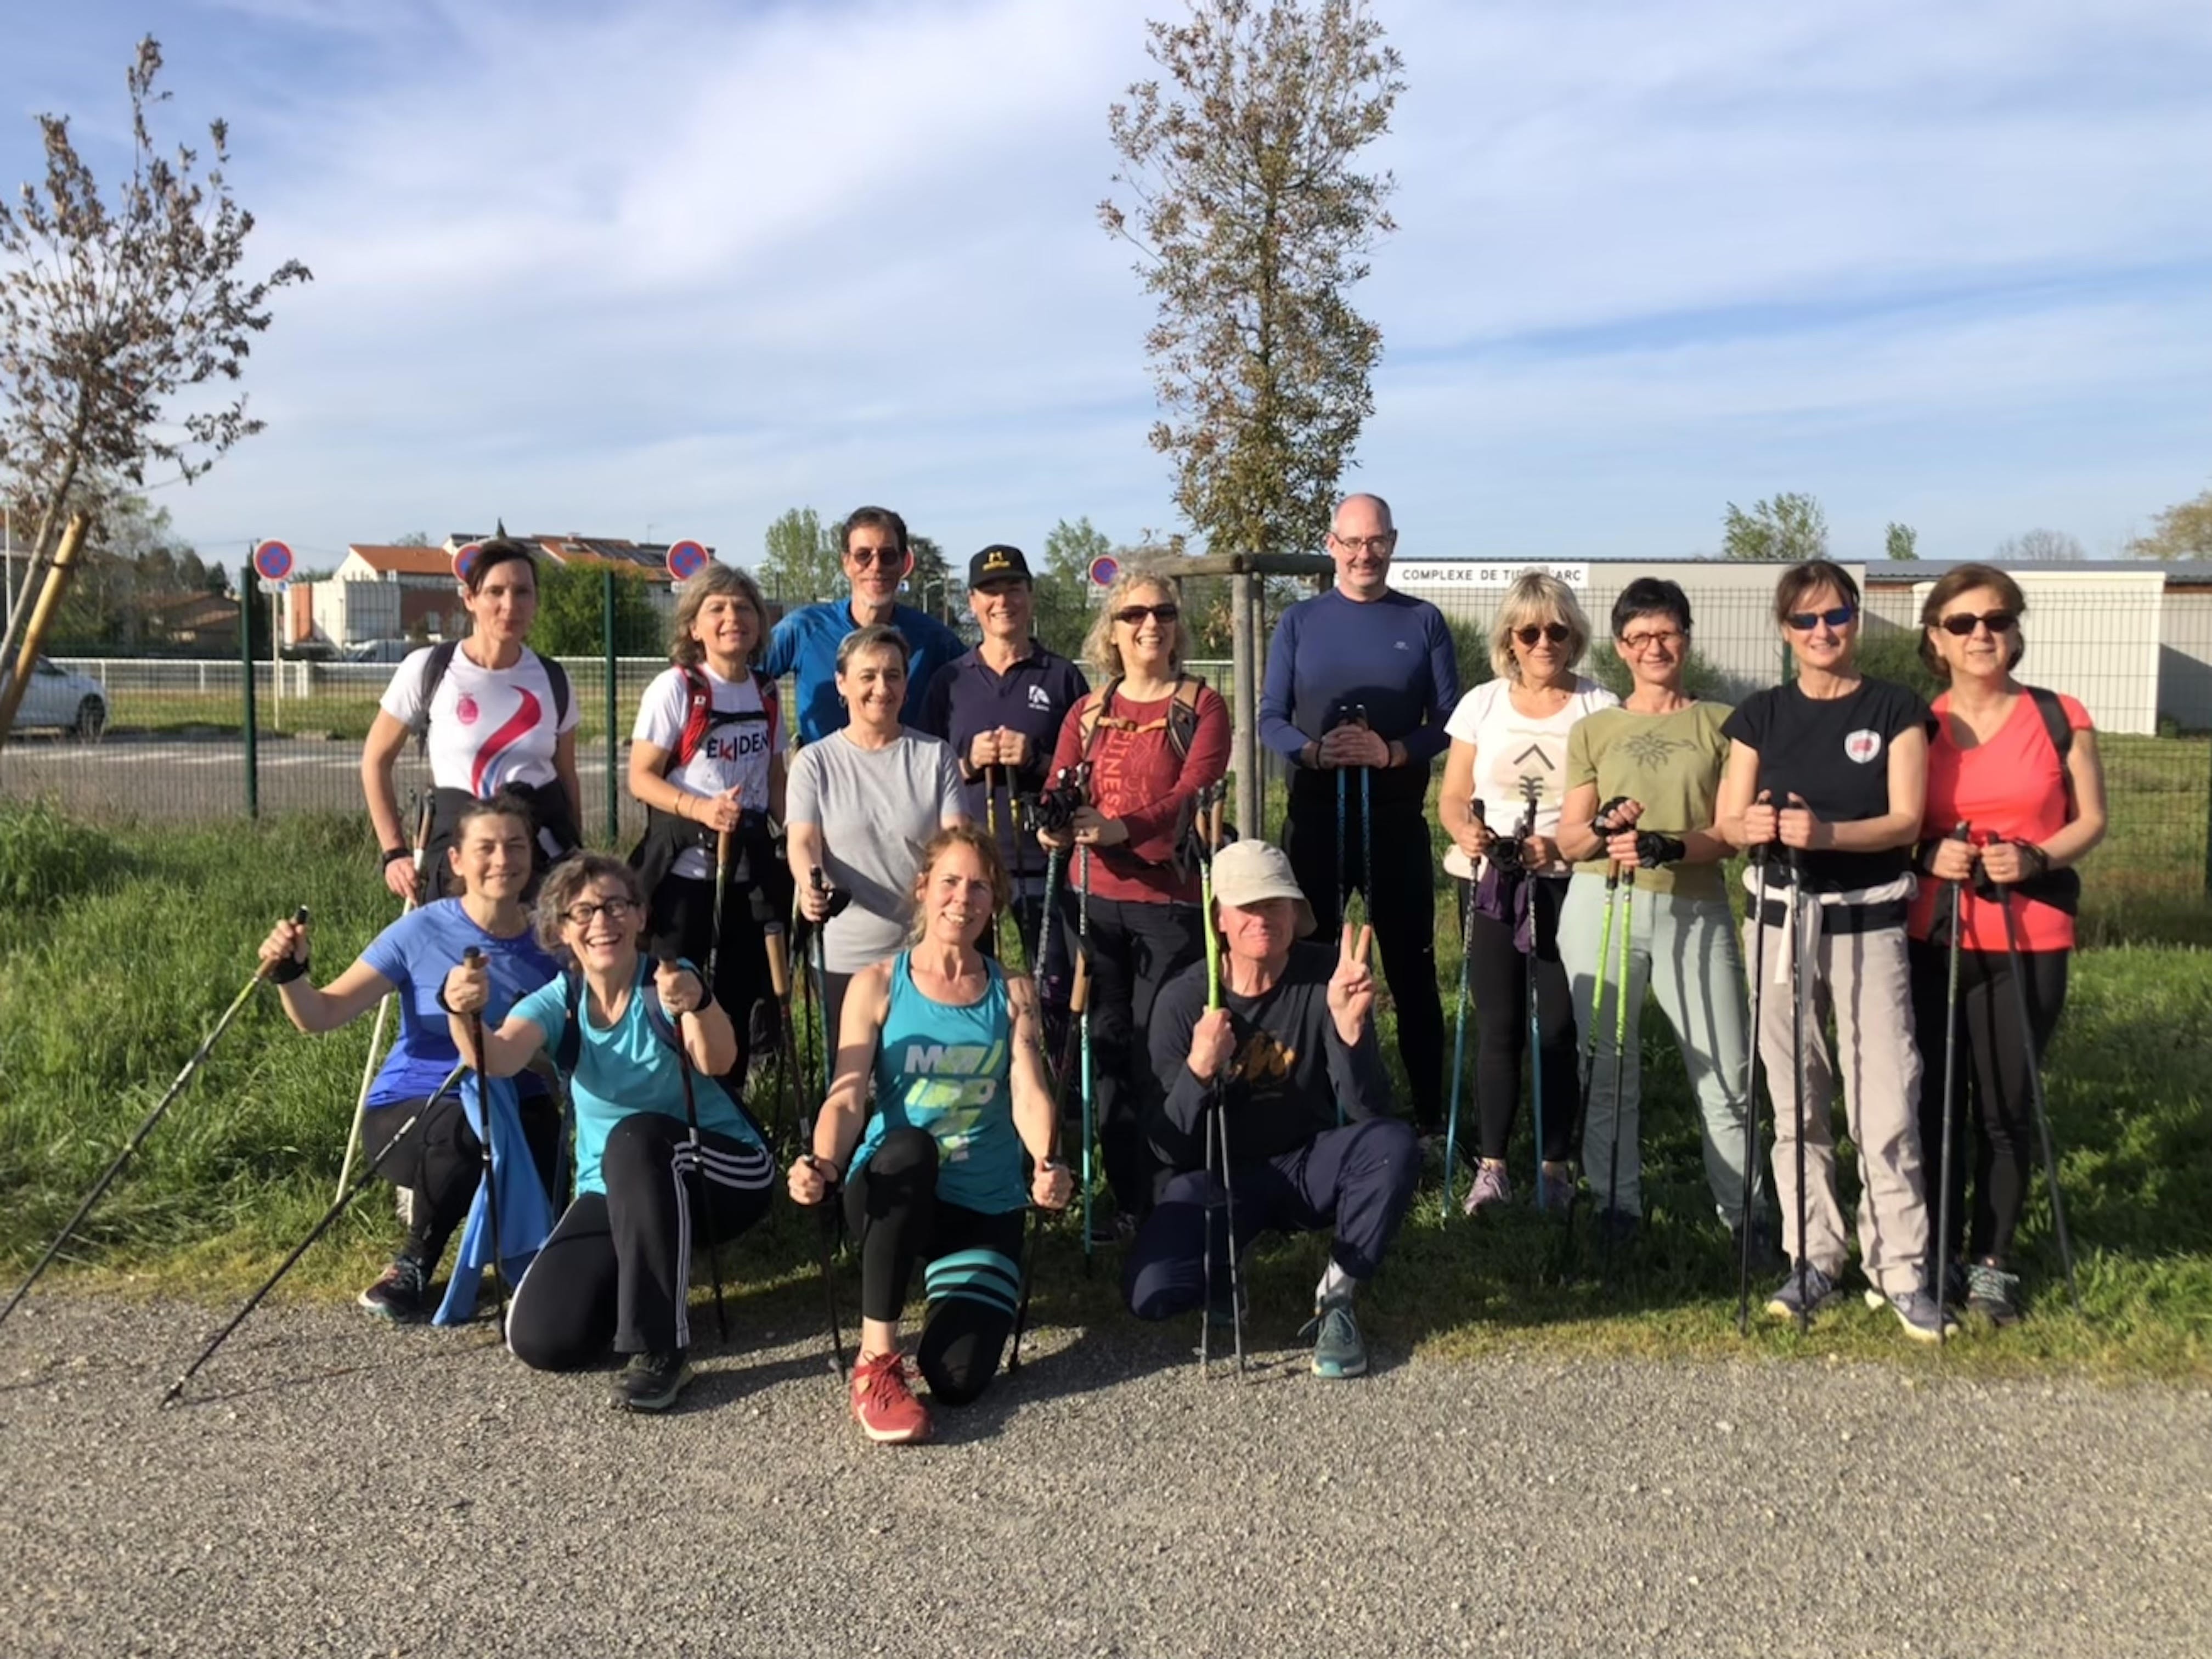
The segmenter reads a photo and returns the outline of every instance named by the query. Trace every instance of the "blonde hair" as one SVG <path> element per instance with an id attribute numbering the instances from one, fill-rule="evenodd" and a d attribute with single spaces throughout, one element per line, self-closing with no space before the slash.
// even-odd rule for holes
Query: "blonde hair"
<path id="1" fill-rule="evenodd" d="M 767 643 L 769 629 L 766 603 L 756 578 L 741 567 L 710 562 L 681 586 L 672 618 L 670 658 L 678 666 L 696 666 L 706 659 L 705 647 L 692 635 L 692 629 L 707 599 L 720 595 L 732 595 L 742 599 L 752 606 L 758 626 L 756 641 L 748 660 L 757 663 Z"/>
<path id="2" fill-rule="evenodd" d="M 991 890 L 994 906 L 993 922 L 1012 905 L 1012 883 L 995 842 L 987 830 L 968 823 L 939 829 L 922 848 L 914 885 L 915 912 L 909 931 L 909 944 L 921 943 L 927 930 L 923 899 L 934 864 L 955 846 L 967 846 L 977 854 Z"/>
<path id="3" fill-rule="evenodd" d="M 533 915 L 533 928 L 538 946 L 551 954 L 562 954 L 565 949 L 562 935 L 568 908 L 596 882 L 605 880 L 617 884 L 637 911 L 640 939 L 647 921 L 644 891 L 636 873 L 627 862 L 605 854 L 585 852 L 563 860 L 549 871 L 538 897 Z"/>
<path id="4" fill-rule="evenodd" d="M 1522 676 L 1513 647 L 1512 632 L 1520 627 L 1556 621 L 1567 626 L 1566 665 L 1571 669 L 1581 662 L 1591 638 L 1590 623 L 1568 586 L 1544 570 L 1529 570 L 1517 577 L 1507 591 L 1492 623 L 1489 659 L 1497 676 L 1518 684 Z"/>
<path id="5" fill-rule="evenodd" d="M 1083 662 L 1109 681 L 1121 677 L 1125 672 L 1120 649 L 1114 638 L 1115 616 L 1131 593 L 1140 588 L 1156 588 L 1180 609 L 1182 603 L 1180 583 L 1170 575 L 1152 568 L 1137 568 L 1122 570 L 1108 590 L 1081 650 Z M 1187 623 L 1178 615 L 1170 645 L 1170 671 L 1178 676 L 1190 647 L 1191 637 Z"/>

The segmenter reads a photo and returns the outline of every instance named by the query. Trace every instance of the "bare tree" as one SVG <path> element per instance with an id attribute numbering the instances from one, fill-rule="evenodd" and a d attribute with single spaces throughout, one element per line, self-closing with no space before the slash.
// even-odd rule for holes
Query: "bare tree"
<path id="1" fill-rule="evenodd" d="M 1103 228 L 1139 249 L 1139 271 L 1159 308 L 1146 341 L 1164 417 L 1149 434 L 1155 449 L 1176 458 L 1177 504 L 1215 552 L 1282 550 L 1316 542 L 1327 526 L 1340 479 L 1373 404 L 1370 379 L 1382 352 L 1381 330 L 1351 307 L 1347 292 L 1369 273 L 1365 255 L 1395 225 L 1384 208 L 1395 180 L 1356 167 L 1360 150 L 1388 130 L 1403 64 L 1364 0 L 1191 0 L 1187 23 L 1149 22 L 1148 52 L 1166 79 L 1135 83 L 1108 118 L 1128 205 L 1107 198 L 1097 209 Z"/>
<path id="2" fill-rule="evenodd" d="M 252 337 L 268 327 L 270 291 L 310 277 L 306 266 L 289 259 L 257 283 L 237 276 L 254 220 L 233 198 L 222 168 L 228 163 L 226 122 L 210 124 L 212 164 L 202 173 L 198 151 L 180 144 L 171 157 L 156 149 L 150 116 L 170 94 L 154 89 L 163 58 L 151 36 L 141 40 L 127 76 L 133 143 L 131 169 L 109 204 L 70 138 L 68 117 L 40 115 L 46 163 L 43 188 L 24 184 L 17 206 L 0 205 L 0 390 L 8 408 L 0 420 L 0 465 L 38 512 L 20 625 L 70 507 L 121 483 L 142 487 L 149 467 L 171 468 L 189 482 L 264 423 L 247 417 L 245 397 L 189 398 L 181 414 L 172 408 L 179 392 L 241 378 Z M 12 625 L 0 645 L 3 661 L 16 640 Z"/>
<path id="3" fill-rule="evenodd" d="M 2045 561 L 2081 561 L 2087 556 L 2083 544 L 2069 533 L 2039 527 L 2004 540 L 1996 546 L 1992 557 L 2000 563 Z"/>

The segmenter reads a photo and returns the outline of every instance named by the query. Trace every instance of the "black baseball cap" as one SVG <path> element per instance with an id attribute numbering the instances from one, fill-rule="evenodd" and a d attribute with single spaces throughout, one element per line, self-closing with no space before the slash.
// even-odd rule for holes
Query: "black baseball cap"
<path id="1" fill-rule="evenodd" d="M 1012 544 L 995 544 L 984 547 L 969 560 L 968 586 L 973 590 L 990 584 L 1017 580 L 1029 583 L 1034 580 L 1023 551 Z"/>

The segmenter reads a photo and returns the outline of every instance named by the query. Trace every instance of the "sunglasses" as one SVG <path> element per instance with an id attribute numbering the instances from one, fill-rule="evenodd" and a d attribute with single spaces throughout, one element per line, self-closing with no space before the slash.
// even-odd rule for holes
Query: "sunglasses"
<path id="1" fill-rule="evenodd" d="M 1808 632 L 1823 623 L 1832 629 L 1840 629 L 1850 623 L 1856 616 L 1856 606 L 1846 604 L 1818 612 L 1808 611 L 1790 613 L 1784 619 L 1788 627 L 1796 631 Z"/>
<path id="2" fill-rule="evenodd" d="M 1179 606 L 1172 603 L 1163 603 L 1148 606 L 1140 605 L 1127 606 L 1114 613 L 1116 623 L 1133 627 L 1140 625 L 1148 616 L 1164 623 L 1172 623 L 1177 621 L 1180 614 Z"/>
<path id="3" fill-rule="evenodd" d="M 1514 635 L 1523 647 L 1534 647 L 1540 638 L 1556 645 L 1563 643 L 1570 638 L 1571 629 L 1563 623 L 1554 622 L 1541 625 L 1527 625 L 1513 630 Z"/>
<path id="4" fill-rule="evenodd" d="M 1978 615 L 1971 613 L 1957 613 L 1941 618 L 1936 625 L 1950 635 L 1962 638 L 1972 635 L 1978 625 L 1985 626 L 1992 635 L 2008 634 L 2016 625 L 2017 618 L 2014 613 L 2002 610 L 1996 610 Z"/>
<path id="5" fill-rule="evenodd" d="M 902 564 L 907 556 L 895 548 L 875 549 L 864 548 L 850 550 L 846 556 L 855 565 L 863 568 L 872 566 L 890 567 Z"/>

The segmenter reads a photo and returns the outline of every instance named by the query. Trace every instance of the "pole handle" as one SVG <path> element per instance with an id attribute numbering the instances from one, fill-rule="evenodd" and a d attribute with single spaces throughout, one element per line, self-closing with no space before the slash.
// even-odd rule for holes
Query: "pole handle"
<path id="1" fill-rule="evenodd" d="M 1071 1015 L 1079 1016 L 1087 1011 L 1091 983 L 1087 954 L 1079 951 L 1076 953 L 1076 965 L 1069 1006 Z"/>
<path id="2" fill-rule="evenodd" d="M 787 1001 L 792 989 L 787 934 L 780 928 L 764 933 L 763 940 L 767 952 L 773 994 L 780 1002 Z"/>
<path id="3" fill-rule="evenodd" d="M 308 906 L 302 904 L 296 907 L 291 919 L 295 926 L 304 928 L 310 924 L 310 910 Z M 255 977 L 257 981 L 265 980 L 276 964 L 272 963 L 260 964 L 256 970 Z"/>

